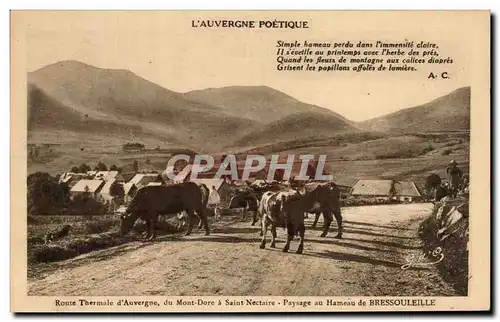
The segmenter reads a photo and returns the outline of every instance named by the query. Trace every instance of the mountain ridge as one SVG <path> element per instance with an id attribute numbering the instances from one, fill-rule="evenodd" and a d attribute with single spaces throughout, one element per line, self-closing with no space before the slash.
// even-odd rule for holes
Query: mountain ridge
<path id="1" fill-rule="evenodd" d="M 470 87 L 463 87 L 423 104 L 361 122 L 354 122 L 331 110 L 315 105 L 302 102 L 287 94 L 265 85 L 257 86 L 232 86 L 209 88 L 182 93 L 169 90 L 126 69 L 108 69 L 95 67 L 78 61 L 69 60 L 54 63 L 28 73 L 28 133 L 35 131 L 63 130 L 76 136 L 91 132 L 115 137 L 121 142 L 147 137 L 151 140 L 157 138 L 158 144 L 193 147 L 203 151 L 219 150 L 229 146 L 265 144 L 306 137 L 323 137 L 337 134 L 364 131 L 396 133 L 459 130 L 468 130 L 470 113 Z"/>

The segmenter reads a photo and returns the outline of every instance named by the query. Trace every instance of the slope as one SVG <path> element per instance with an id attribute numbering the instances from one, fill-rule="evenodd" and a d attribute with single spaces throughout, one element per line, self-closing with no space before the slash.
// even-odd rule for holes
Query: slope
<path id="1" fill-rule="evenodd" d="M 423 105 L 413 107 L 401 110 L 391 114 L 379 117 L 359 123 L 359 126 L 367 130 L 383 132 L 396 132 L 400 133 L 404 132 L 408 133 L 413 132 L 429 132 L 458 131 L 469 130 L 470 126 L 470 87 L 463 87 Z"/>
<path id="2" fill-rule="evenodd" d="M 230 115 L 243 117 L 252 120 L 264 123 L 268 123 L 279 120 L 287 116 L 298 113 L 310 112 L 319 113 L 329 116 L 334 116 L 352 125 L 354 124 L 339 114 L 328 109 L 313 105 L 304 103 L 286 94 L 267 86 L 230 86 L 219 88 L 211 88 L 203 90 L 198 90 L 185 93 L 185 97 L 195 101 L 200 102 L 219 107 L 221 111 Z"/>
<path id="3" fill-rule="evenodd" d="M 234 143 L 235 146 L 254 146 L 273 143 L 283 141 L 294 140 L 309 137 L 329 137 L 341 133 L 357 132 L 360 131 L 342 119 L 332 115 L 327 115 L 326 114 L 310 111 L 293 114 L 268 124 L 255 131 L 243 136 Z"/>
<path id="4" fill-rule="evenodd" d="M 232 134 L 240 133 L 252 130 L 256 122 L 222 113 L 215 107 L 185 99 L 183 95 L 163 88 L 138 76 L 127 70 L 115 70 L 98 68 L 75 61 L 63 61 L 42 68 L 28 75 L 28 79 L 31 84 L 35 85 L 58 103 L 59 107 L 65 106 L 78 113 L 86 115 L 90 118 L 116 124 L 127 124 L 127 126 L 139 126 L 160 137 L 172 137 L 178 142 L 183 142 L 187 145 L 199 146 L 207 137 L 214 138 L 214 145 L 232 139 Z M 65 123 L 63 118 L 58 124 L 68 130 L 79 131 L 79 128 L 73 128 L 74 122 Z"/>

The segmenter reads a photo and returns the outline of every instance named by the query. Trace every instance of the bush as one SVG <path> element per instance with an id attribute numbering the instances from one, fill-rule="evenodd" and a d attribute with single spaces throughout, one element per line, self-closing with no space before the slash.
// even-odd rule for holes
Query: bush
<path id="1" fill-rule="evenodd" d="M 66 214 L 71 215 L 102 215 L 106 214 L 107 210 L 105 205 L 95 200 L 84 195 L 76 195 L 73 200 L 69 202 Z"/>
<path id="2" fill-rule="evenodd" d="M 65 184 L 59 185 L 56 179 L 47 173 L 37 172 L 29 175 L 27 178 L 28 191 L 27 192 L 27 199 L 28 213 L 29 215 L 52 214 L 59 214 L 61 210 L 69 199 L 69 187 Z"/>
<path id="3" fill-rule="evenodd" d="M 68 259 L 74 257 L 78 255 L 76 251 L 65 248 L 65 247 L 53 245 L 43 245 L 33 249 L 28 255 L 28 262 L 50 262 L 63 260 Z"/>
<path id="4" fill-rule="evenodd" d="M 438 239 L 437 231 L 441 229 L 440 224 L 436 219 L 436 214 L 439 209 L 444 203 L 440 202 L 435 204 L 431 215 L 421 223 L 418 233 L 424 244 L 423 250 L 425 254 L 429 254 L 438 247 L 440 247 L 444 256 L 443 260 L 437 264 L 438 269 L 443 279 L 450 283 L 461 296 L 466 296 L 468 291 L 468 252 L 467 248 L 468 238 L 468 213 L 464 213 L 465 218 L 460 219 L 454 226 L 453 231 L 447 238 L 442 241 Z M 437 260 L 431 257 L 430 260 Z M 457 201 L 451 201 L 452 204 Z"/>
<path id="5" fill-rule="evenodd" d="M 117 222 L 113 220 L 99 220 L 97 221 L 89 222 L 85 224 L 84 231 L 87 234 L 98 234 L 113 230 L 113 228 L 117 227 Z"/>
<path id="6" fill-rule="evenodd" d="M 450 155 L 451 154 L 453 150 L 451 149 L 446 149 L 440 153 L 444 156 Z"/>

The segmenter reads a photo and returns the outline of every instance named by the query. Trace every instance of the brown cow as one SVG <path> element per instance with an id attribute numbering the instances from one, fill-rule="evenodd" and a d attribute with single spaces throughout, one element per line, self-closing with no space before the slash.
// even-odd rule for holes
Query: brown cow
<path id="1" fill-rule="evenodd" d="M 185 210 L 188 215 L 188 228 L 185 235 L 190 235 L 193 227 L 195 213 L 200 217 L 205 229 L 205 236 L 210 234 L 205 213 L 206 208 L 204 206 L 202 193 L 198 185 L 192 182 L 188 182 L 166 186 L 147 186 L 140 189 L 126 210 L 126 214 L 122 216 L 121 227 L 121 234 L 123 235 L 129 232 L 138 218 L 145 220 L 148 228 L 146 238 L 146 240 L 153 240 L 156 236 L 156 232 L 155 228 L 158 215 L 163 214 L 175 214 Z"/>

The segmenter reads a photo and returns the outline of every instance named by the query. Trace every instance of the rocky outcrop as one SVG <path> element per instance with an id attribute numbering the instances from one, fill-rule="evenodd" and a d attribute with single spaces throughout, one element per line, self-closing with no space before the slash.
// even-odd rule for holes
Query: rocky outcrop
<path id="1" fill-rule="evenodd" d="M 445 280 L 453 285 L 458 294 L 466 297 L 468 290 L 468 252 L 469 230 L 469 202 L 468 198 L 462 197 L 451 199 L 448 196 L 435 204 L 433 212 L 420 226 L 419 234 L 424 243 L 424 250 L 426 254 L 430 254 L 438 252 L 444 255 L 442 260 L 437 265 L 439 270 Z"/>

